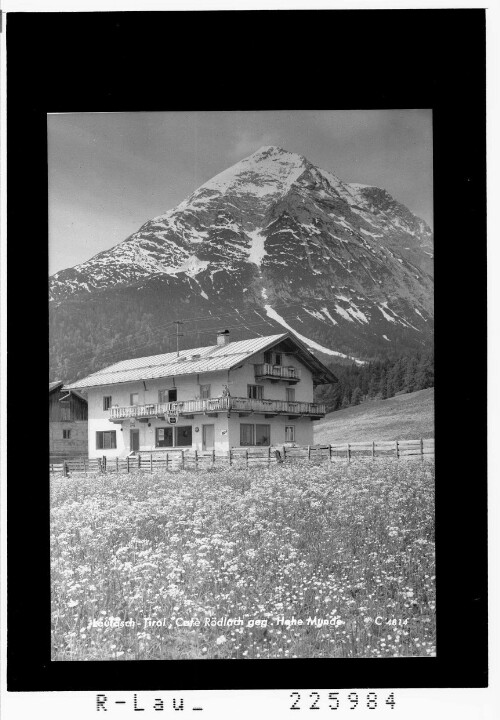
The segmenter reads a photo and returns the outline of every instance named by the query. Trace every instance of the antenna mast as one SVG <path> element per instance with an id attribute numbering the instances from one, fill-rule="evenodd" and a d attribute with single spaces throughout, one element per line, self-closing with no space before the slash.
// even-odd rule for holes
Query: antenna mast
<path id="1" fill-rule="evenodd" d="M 179 325 L 183 325 L 183 321 L 173 321 L 176 326 L 176 343 L 177 357 L 179 357 L 179 337 L 183 337 L 184 333 L 179 333 Z"/>

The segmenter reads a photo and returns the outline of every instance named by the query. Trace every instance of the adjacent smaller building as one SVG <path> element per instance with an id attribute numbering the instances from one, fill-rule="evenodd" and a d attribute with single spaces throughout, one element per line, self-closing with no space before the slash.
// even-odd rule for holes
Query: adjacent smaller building
<path id="1" fill-rule="evenodd" d="M 63 382 L 56 381 L 49 384 L 49 439 L 50 457 L 52 461 L 88 455 L 88 404 L 86 398 L 76 390 L 63 390 Z"/>

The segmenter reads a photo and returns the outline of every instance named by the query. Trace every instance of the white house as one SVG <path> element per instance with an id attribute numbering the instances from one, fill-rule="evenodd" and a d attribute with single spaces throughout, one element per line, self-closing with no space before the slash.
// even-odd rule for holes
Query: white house
<path id="1" fill-rule="evenodd" d="M 132 452 L 179 448 L 226 450 L 231 447 L 278 445 L 289 442 L 303 445 L 312 444 L 312 421 L 325 416 L 325 406 L 313 402 L 314 385 L 338 381 L 332 372 L 310 353 L 306 346 L 290 333 L 229 342 L 227 330 L 217 334 L 217 345 L 122 361 L 66 386 L 65 390 L 84 389 L 88 396 L 88 439 L 89 457 L 123 457 Z"/>

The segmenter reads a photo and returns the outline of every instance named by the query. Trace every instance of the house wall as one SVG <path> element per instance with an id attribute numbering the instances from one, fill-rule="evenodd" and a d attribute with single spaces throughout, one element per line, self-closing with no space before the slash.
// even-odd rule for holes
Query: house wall
<path id="1" fill-rule="evenodd" d="M 138 393 L 138 405 L 157 403 L 159 391 L 177 388 L 177 401 L 194 399 L 200 396 L 200 385 L 210 384 L 210 394 L 213 399 L 222 395 L 223 385 L 227 383 L 232 397 L 248 397 L 248 384 L 260 384 L 264 386 L 264 399 L 286 400 L 286 386 L 295 387 L 295 401 L 313 402 L 313 382 L 311 372 L 293 355 L 283 355 L 283 365 L 292 365 L 301 369 L 300 381 L 292 385 L 285 382 L 256 381 L 254 364 L 264 363 L 264 353 L 259 353 L 237 369 L 215 373 L 149 380 L 90 389 L 88 393 L 88 447 L 89 457 L 124 457 L 130 452 L 130 429 L 138 429 L 140 450 L 155 450 L 156 427 L 168 427 L 168 422 L 153 418 L 146 422 L 141 422 L 137 419 L 125 420 L 122 424 L 109 421 L 110 410 L 103 410 L 103 396 L 111 396 L 111 406 L 129 407 L 131 393 Z M 202 424 L 214 424 L 215 449 L 219 451 L 240 446 L 240 423 L 261 423 L 271 425 L 271 443 L 275 445 L 285 443 L 285 425 L 295 425 L 296 431 L 295 443 L 300 444 L 312 444 L 313 425 L 309 417 L 290 420 L 285 415 L 266 419 L 263 414 L 240 417 L 234 412 L 228 420 L 226 413 L 219 413 L 218 417 L 195 414 L 193 419 L 180 417 L 176 427 L 191 425 L 193 429 L 191 449 L 202 450 Z M 96 449 L 96 431 L 116 431 L 116 449 Z"/>
<path id="2" fill-rule="evenodd" d="M 88 421 L 79 421 L 49 422 L 49 440 L 50 456 L 70 457 L 83 456 L 87 457 L 88 451 Z M 70 430 L 70 439 L 64 439 L 63 437 L 63 430 Z"/>
<path id="3" fill-rule="evenodd" d="M 264 358 L 263 353 L 259 353 L 252 358 L 251 362 L 247 362 L 240 368 L 230 371 L 229 387 L 231 395 L 237 397 L 248 397 L 247 389 L 248 384 L 256 384 L 264 386 L 264 399 L 282 400 L 286 400 L 286 387 L 291 387 L 295 388 L 295 400 L 305 402 L 313 402 L 313 380 L 311 371 L 300 363 L 294 355 L 286 355 L 283 359 L 283 365 L 297 367 L 300 371 L 300 381 L 295 383 L 288 383 L 283 380 L 276 382 L 272 382 L 268 380 L 256 380 L 255 375 L 255 364 L 260 364 L 264 362 Z"/>
<path id="4" fill-rule="evenodd" d="M 122 457 L 131 452 L 130 439 L 130 429 L 138 429 L 140 450 L 156 450 L 156 428 L 169 426 L 168 422 L 153 418 L 146 423 L 137 419 L 126 420 L 121 424 L 109 422 L 110 411 L 103 409 L 103 396 L 112 396 L 111 405 L 129 406 L 131 393 L 138 393 L 138 404 L 158 403 L 159 391 L 177 388 L 177 401 L 193 399 L 200 396 L 200 385 L 211 384 L 211 397 L 221 397 L 223 388 L 223 384 L 227 384 L 227 372 L 153 380 L 147 380 L 144 387 L 143 381 L 91 389 L 88 394 L 89 410 L 88 441 L 89 457 Z M 202 450 L 202 424 L 214 424 L 214 441 L 216 450 L 227 449 L 227 415 L 221 412 L 217 418 L 203 415 L 195 415 L 193 419 L 179 418 L 176 428 L 191 425 L 193 429 L 191 449 Z M 97 449 L 96 444 L 96 431 L 116 431 L 116 449 Z M 194 432 L 197 426 L 199 432 Z"/>
<path id="5" fill-rule="evenodd" d="M 291 425 L 295 426 L 295 443 L 299 445 L 306 445 L 313 444 L 313 422 L 308 418 L 297 418 L 289 421 L 287 416 L 277 416 L 270 418 L 265 418 L 264 414 L 254 414 L 244 417 L 240 417 L 236 414 L 232 414 L 229 420 L 229 447 L 240 447 L 240 424 L 266 424 L 270 425 L 270 441 L 272 446 L 285 444 L 285 426 Z"/>

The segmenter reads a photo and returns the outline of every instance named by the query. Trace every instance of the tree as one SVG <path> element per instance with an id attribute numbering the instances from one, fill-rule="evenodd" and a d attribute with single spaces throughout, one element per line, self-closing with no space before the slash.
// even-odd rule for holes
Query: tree
<path id="1" fill-rule="evenodd" d="M 429 388 L 434 386 L 434 369 L 432 356 L 427 355 L 423 355 L 418 364 L 415 377 L 415 389 L 417 390 Z"/>
<path id="2" fill-rule="evenodd" d="M 353 391 L 351 398 L 351 405 L 355 406 L 360 404 L 362 399 L 362 392 L 360 388 L 361 387 L 356 387 Z"/>
<path id="3" fill-rule="evenodd" d="M 367 394 L 369 398 L 374 398 L 376 395 L 379 388 L 379 384 L 380 382 L 376 377 L 374 374 L 372 374 L 369 382 Z"/>
<path id="4" fill-rule="evenodd" d="M 404 385 L 403 389 L 408 393 L 414 392 L 416 388 L 417 359 L 415 357 L 411 357 L 408 359 L 404 381 Z"/>
<path id="5" fill-rule="evenodd" d="M 387 384 L 387 375 L 385 369 L 382 369 L 381 376 L 380 374 L 379 391 L 382 399 L 387 399 L 388 396 L 387 391 L 388 391 Z"/>

